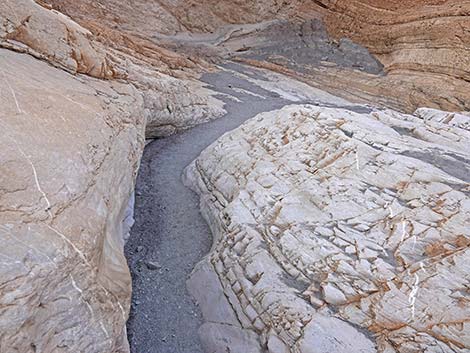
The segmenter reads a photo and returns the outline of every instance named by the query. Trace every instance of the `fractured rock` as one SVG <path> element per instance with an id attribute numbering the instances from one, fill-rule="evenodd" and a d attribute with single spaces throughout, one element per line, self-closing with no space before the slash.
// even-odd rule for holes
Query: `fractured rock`
<path id="1" fill-rule="evenodd" d="M 17 0 L 13 1 L 6 0 L 0 3 L 0 46 L 31 54 L 35 56 L 72 73 L 84 73 L 95 77 L 110 78 L 116 75 L 111 62 L 102 47 L 91 39 L 91 33 L 66 16 L 59 12 L 46 9 L 32 0 Z"/>
<path id="2" fill-rule="evenodd" d="M 468 220 L 470 215 L 470 202 L 468 186 L 470 131 L 465 128 L 465 113 L 458 117 L 456 125 L 448 114 L 421 110 L 414 116 L 387 110 L 362 114 L 343 109 L 325 108 L 308 105 L 298 105 L 259 115 L 213 143 L 186 169 L 184 182 L 200 194 L 202 211 L 214 234 L 214 247 L 206 261 L 212 266 L 210 277 L 216 275 L 242 327 L 257 332 L 262 347 L 270 352 L 467 352 L 470 348 L 468 292 L 464 285 L 470 280 Z"/>

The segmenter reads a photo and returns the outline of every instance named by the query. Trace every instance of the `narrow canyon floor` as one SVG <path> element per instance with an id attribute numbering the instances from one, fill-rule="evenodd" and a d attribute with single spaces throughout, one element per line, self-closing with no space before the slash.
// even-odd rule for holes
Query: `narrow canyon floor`
<path id="1" fill-rule="evenodd" d="M 0 0 L 0 316 L 0 353 L 470 353 L 470 7 L 470 0 L 293 0 L 190 0 Z"/>
<path id="2" fill-rule="evenodd" d="M 221 136 L 259 113 L 275 110 L 290 104 L 308 103 L 343 108 L 363 112 L 367 107 L 351 104 L 344 100 L 286 77 L 234 63 L 226 63 L 218 72 L 206 74 L 201 78 L 210 88 L 218 93 L 217 97 L 225 102 L 226 113 L 223 117 L 169 137 L 153 141 L 145 149 L 136 186 L 135 223 L 125 249 L 133 279 L 133 292 L 131 312 L 127 327 L 131 351 L 135 353 L 194 353 L 203 352 L 198 335 L 198 329 L 202 322 L 200 310 L 187 291 L 186 282 L 195 265 L 209 252 L 212 240 L 210 230 L 200 213 L 198 196 L 182 184 L 181 178 L 184 168 L 197 158 L 199 153 Z"/>

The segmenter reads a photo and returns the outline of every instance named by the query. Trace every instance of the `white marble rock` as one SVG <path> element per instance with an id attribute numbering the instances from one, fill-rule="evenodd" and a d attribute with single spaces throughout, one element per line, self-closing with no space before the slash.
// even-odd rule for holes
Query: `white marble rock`
<path id="1" fill-rule="evenodd" d="M 220 281 L 222 290 L 243 327 L 257 332 L 260 346 L 269 353 L 286 352 L 468 352 L 470 348 L 469 306 L 470 252 L 469 224 L 470 212 L 469 182 L 470 132 L 449 118 L 426 118 L 402 114 L 390 110 L 361 114 L 347 110 L 306 105 L 293 105 L 274 112 L 262 113 L 209 146 L 186 170 L 183 180 L 201 196 L 201 208 L 214 234 L 214 246 L 207 260 Z"/>

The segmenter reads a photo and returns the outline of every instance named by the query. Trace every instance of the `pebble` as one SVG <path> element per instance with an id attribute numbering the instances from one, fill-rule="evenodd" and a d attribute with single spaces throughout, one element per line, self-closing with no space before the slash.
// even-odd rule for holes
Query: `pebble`
<path id="1" fill-rule="evenodd" d="M 150 270 L 157 270 L 162 268 L 162 266 L 157 262 L 152 261 L 148 261 L 146 262 L 145 263 L 146 267 Z"/>

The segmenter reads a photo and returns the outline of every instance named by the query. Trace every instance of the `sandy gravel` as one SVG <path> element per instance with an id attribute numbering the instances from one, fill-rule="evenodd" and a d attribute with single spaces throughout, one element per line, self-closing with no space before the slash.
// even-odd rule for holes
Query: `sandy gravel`
<path id="1" fill-rule="evenodd" d="M 125 249 L 133 279 L 133 294 L 131 314 L 127 327 L 132 353 L 202 353 L 197 331 L 202 322 L 201 312 L 186 290 L 186 281 L 194 266 L 210 251 L 211 237 L 209 229 L 199 212 L 198 197 L 181 182 L 182 171 L 204 149 L 224 133 L 233 129 L 260 112 L 275 110 L 292 103 L 315 103 L 329 106 L 344 102 L 321 91 L 307 90 L 303 86 L 279 81 L 279 77 L 266 78 L 263 74 L 238 64 L 227 64 L 223 71 L 204 75 L 203 80 L 215 90 L 226 104 L 227 113 L 224 117 L 170 137 L 154 141 L 145 148 L 136 189 L 135 217 L 136 221 Z"/>

